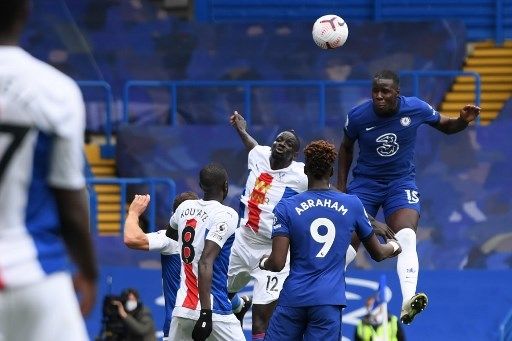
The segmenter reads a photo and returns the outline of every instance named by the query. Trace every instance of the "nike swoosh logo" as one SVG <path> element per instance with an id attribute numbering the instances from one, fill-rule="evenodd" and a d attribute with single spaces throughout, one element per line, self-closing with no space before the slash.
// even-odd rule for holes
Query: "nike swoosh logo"
<path id="1" fill-rule="evenodd" d="M 369 131 L 373 129 L 377 127 L 375 126 L 371 127 L 368 127 L 364 130 Z"/>

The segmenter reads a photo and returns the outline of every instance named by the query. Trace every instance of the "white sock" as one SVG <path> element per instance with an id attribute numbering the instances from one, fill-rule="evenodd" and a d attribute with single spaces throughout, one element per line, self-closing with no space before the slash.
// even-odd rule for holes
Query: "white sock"
<path id="1" fill-rule="evenodd" d="M 349 246 L 347 250 L 346 255 L 345 271 L 350 263 L 355 259 L 357 252 L 352 245 L 349 244 Z"/>
<path id="2" fill-rule="evenodd" d="M 395 235 L 403 251 L 397 256 L 397 273 L 399 278 L 403 299 L 402 306 L 404 306 L 407 301 L 415 295 L 416 291 L 418 277 L 419 265 L 416 247 L 416 234 L 411 228 L 404 228 Z"/>

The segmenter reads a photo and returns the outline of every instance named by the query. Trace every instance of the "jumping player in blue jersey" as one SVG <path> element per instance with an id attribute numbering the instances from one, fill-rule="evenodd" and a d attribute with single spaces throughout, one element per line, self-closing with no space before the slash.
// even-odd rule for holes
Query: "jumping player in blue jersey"
<path id="1" fill-rule="evenodd" d="M 410 324 L 416 315 L 424 309 L 429 301 L 424 293 L 416 294 L 419 267 L 416 249 L 416 233 L 420 212 L 420 196 L 415 181 L 414 152 L 417 128 L 425 123 L 446 134 L 453 134 L 463 130 L 479 116 L 480 108 L 474 105 L 466 105 L 460 111 L 459 117 L 455 119 L 442 115 L 425 102 L 415 97 L 400 96 L 399 78 L 394 72 L 386 70 L 378 73 L 374 76 L 372 88 L 372 99 L 354 108 L 348 113 L 344 131 L 344 137 L 339 150 L 338 187 L 341 191 L 357 195 L 370 215 L 375 216 L 382 206 L 386 222 L 394 233 L 403 250 L 397 261 L 397 272 L 399 277 L 403 299 L 401 315 L 401 323 Z M 347 188 L 347 180 L 350 167 L 353 160 L 353 150 L 356 139 L 359 144 L 359 155 L 357 164 L 353 170 L 353 180 Z M 355 235 L 347 252 L 347 264 L 353 260 L 360 242 Z"/>
<path id="2" fill-rule="evenodd" d="M 162 282 L 165 306 L 165 316 L 163 328 L 164 340 L 166 340 L 168 335 L 177 293 L 180 283 L 181 261 L 178 247 L 177 236 L 173 238 L 170 233 L 171 227 L 154 232 L 148 233 L 144 233 L 139 224 L 139 218 L 146 209 L 150 201 L 150 195 L 136 195 L 129 208 L 128 212 L 124 225 L 124 243 L 128 248 L 147 251 L 157 251 L 161 253 L 162 276 Z M 183 192 L 176 196 L 172 208 L 174 212 L 181 203 L 187 200 L 195 200 L 199 198 L 195 192 Z"/>
<path id="3" fill-rule="evenodd" d="M 281 271 L 285 265 L 288 253 L 290 253 L 290 273 L 285 281 L 275 310 L 266 333 L 265 340 L 306 340 L 339 341 L 341 336 L 342 309 L 346 306 L 344 266 L 346 250 L 350 244 L 352 232 L 356 232 L 373 258 L 378 261 L 397 255 L 400 251 L 400 246 L 394 239 L 385 244 L 380 244 L 371 226 L 362 204 L 356 196 L 348 195 L 330 187 L 329 180 L 333 173 L 333 164 L 337 156 L 334 145 L 322 140 L 310 143 L 304 150 L 305 158 L 304 171 L 308 179 L 308 191 L 281 200 L 274 209 L 275 216 L 272 234 L 272 250 L 270 256 L 263 256 L 260 261 L 260 268 L 271 271 Z"/>

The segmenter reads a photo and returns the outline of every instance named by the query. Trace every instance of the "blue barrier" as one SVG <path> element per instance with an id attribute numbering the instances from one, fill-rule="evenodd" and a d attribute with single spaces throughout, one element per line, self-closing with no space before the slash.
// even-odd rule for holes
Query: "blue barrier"
<path id="1" fill-rule="evenodd" d="M 480 106 L 481 100 L 481 78 L 479 73 L 470 71 L 463 71 L 441 70 L 426 70 L 416 71 L 412 70 L 412 71 L 400 71 L 400 77 L 413 77 L 413 96 L 419 96 L 419 77 L 456 77 L 461 76 L 466 77 L 470 77 L 474 78 L 475 82 L 475 104 Z M 480 123 L 480 118 L 478 116 L 477 123 Z"/>
<path id="2" fill-rule="evenodd" d="M 260 87 L 314 87 L 318 88 L 319 117 L 318 122 L 318 127 L 325 127 L 325 95 L 326 87 L 366 86 L 371 84 L 371 80 L 351 80 L 342 82 L 334 81 L 309 80 L 293 81 L 267 80 L 269 81 L 167 81 L 145 80 L 132 80 L 125 83 L 123 94 L 123 122 L 129 123 L 129 114 L 128 109 L 130 97 L 130 89 L 134 87 L 153 87 L 168 88 L 171 93 L 170 118 L 170 125 L 176 124 L 177 119 L 178 97 L 178 89 L 181 87 L 240 87 L 244 89 L 244 115 L 249 126 L 252 121 L 252 115 L 251 110 L 252 102 L 251 93 L 252 89 Z"/>
<path id="3" fill-rule="evenodd" d="M 121 208 L 121 224 L 125 221 L 126 211 L 123 207 L 127 201 L 127 185 L 148 185 L 149 187 L 148 193 L 152 199 L 156 198 L 156 186 L 160 184 L 166 185 L 169 189 L 166 199 L 170 204 L 176 195 L 176 184 L 172 179 L 166 178 L 97 178 L 88 177 L 86 180 L 90 195 L 90 203 L 91 225 L 94 233 L 98 233 L 97 226 L 97 216 L 98 212 L 97 205 L 98 202 L 97 195 L 94 189 L 94 185 L 106 184 L 113 185 L 117 185 L 121 187 L 121 196 L 120 200 Z M 154 232 L 156 229 L 156 203 L 154 199 L 150 203 L 148 210 L 149 220 L 149 232 Z"/>
<path id="4" fill-rule="evenodd" d="M 325 109 L 326 97 L 326 87 L 370 86 L 372 80 L 350 80 L 341 82 L 337 81 L 307 80 L 293 81 L 279 80 L 257 81 L 171 81 L 145 80 L 130 80 L 125 83 L 123 94 L 123 123 L 129 123 L 129 113 L 130 89 L 137 87 L 149 87 L 168 88 L 171 93 L 171 98 L 169 118 L 171 126 L 177 123 L 178 104 L 178 89 L 186 87 L 238 87 L 244 89 L 244 113 L 247 123 L 250 125 L 252 121 L 252 98 L 251 93 L 252 89 L 259 87 L 314 87 L 318 88 L 318 100 L 319 106 L 318 127 L 322 128 L 325 127 L 326 115 Z M 475 104 L 480 105 L 481 89 L 481 81 L 479 73 L 454 70 L 444 70 L 414 71 L 400 71 L 401 76 L 413 78 L 413 96 L 419 96 L 419 77 L 447 77 L 466 76 L 475 78 Z"/>
<path id="5" fill-rule="evenodd" d="M 105 119 L 104 132 L 107 146 L 111 146 L 112 130 L 112 107 L 113 99 L 112 90 L 110 84 L 105 81 L 89 80 L 78 80 L 77 83 L 79 87 L 84 88 L 86 87 L 91 88 L 96 88 L 103 89 L 104 93 L 105 111 Z"/>

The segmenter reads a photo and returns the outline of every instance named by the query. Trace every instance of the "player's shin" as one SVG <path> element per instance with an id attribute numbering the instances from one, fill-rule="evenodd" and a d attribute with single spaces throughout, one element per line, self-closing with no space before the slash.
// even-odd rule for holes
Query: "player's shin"
<path id="1" fill-rule="evenodd" d="M 402 250 L 401 254 L 398 255 L 397 260 L 397 271 L 399 278 L 402 294 L 403 301 L 402 306 L 411 298 L 415 295 L 416 291 L 419 267 L 418 257 L 416 249 L 416 234 L 411 228 L 405 228 L 396 233 L 396 238 L 401 246 Z"/>

